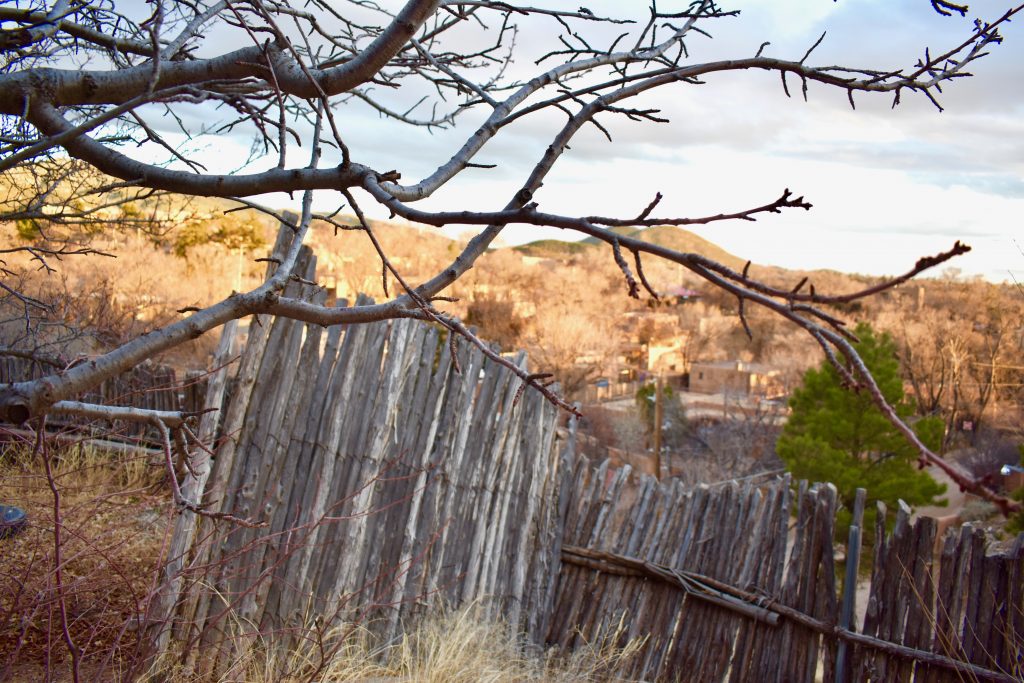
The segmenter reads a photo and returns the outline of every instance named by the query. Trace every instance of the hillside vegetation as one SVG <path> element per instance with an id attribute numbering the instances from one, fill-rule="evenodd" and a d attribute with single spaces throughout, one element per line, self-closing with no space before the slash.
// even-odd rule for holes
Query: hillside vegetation
<path id="1" fill-rule="evenodd" d="M 821 358 L 812 339 L 752 305 L 745 312 L 753 337 L 747 338 L 733 297 L 702 282 L 680 266 L 650 258 L 643 262 L 651 287 L 663 294 L 685 288 L 697 293 L 684 303 L 673 297 L 630 299 L 610 250 L 588 239 L 576 242 L 548 240 L 488 251 L 473 270 L 451 287 L 445 308 L 475 326 L 481 335 L 506 350 L 527 349 L 534 369 L 553 373 L 571 396 L 599 377 L 616 377 L 621 371 L 645 372 L 642 355 L 649 346 L 671 346 L 681 359 L 674 372 L 683 375 L 694 360 L 738 360 L 766 363 L 781 371 L 784 385 L 794 387 L 805 370 Z M 225 200 L 185 198 L 167 194 L 76 209 L 79 219 L 28 219 L 7 224 L 2 247 L 31 246 L 54 249 L 66 244 L 93 249 L 112 256 L 63 256 L 47 272 L 31 252 L 7 255 L 7 275 L 48 310 L 7 297 L 8 320 L 0 329 L 7 345 L 25 341 L 77 355 L 91 353 L 178 318 L 189 307 L 206 305 L 232 292 L 254 286 L 266 268 L 255 259 L 265 255 L 277 229 L 273 218 L 253 210 L 236 211 Z M 835 314 L 852 325 L 865 321 L 891 333 L 899 350 L 903 376 L 919 415 L 941 415 L 947 423 L 947 446 L 951 446 L 963 419 L 984 423 L 993 408 L 1007 420 L 1019 402 L 1022 295 L 1011 287 L 950 277 L 920 279 L 857 304 L 836 307 Z M 320 282 L 337 299 L 353 300 L 361 292 L 381 301 L 400 292 L 394 277 L 383 278 L 381 262 L 371 242 L 352 217 L 336 217 L 336 225 L 315 223 L 309 242 L 317 253 Z M 461 245 L 431 229 L 407 223 L 376 221 L 371 224 L 377 239 L 409 283 L 419 283 L 452 262 Z M 678 250 L 698 252 L 733 269 L 743 269 L 746 255 L 734 255 L 685 229 L 663 226 L 645 229 L 623 228 L 618 231 Z M 750 274 L 786 289 L 805 277 L 821 291 L 851 292 L 873 284 L 878 279 L 828 271 L 803 272 L 753 265 Z M 169 360 L 181 365 L 204 366 L 213 340 L 203 339 Z M 19 201 L 11 186 L 1 185 L 8 203 Z M 67 347 L 67 339 L 81 339 L 83 332 L 89 341 Z M 34 325 L 25 326 L 25 310 Z"/>

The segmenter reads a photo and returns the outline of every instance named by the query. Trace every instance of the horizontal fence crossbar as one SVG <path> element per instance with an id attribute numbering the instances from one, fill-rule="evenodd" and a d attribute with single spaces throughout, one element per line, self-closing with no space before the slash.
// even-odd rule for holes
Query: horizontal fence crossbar
<path id="1" fill-rule="evenodd" d="M 774 601 L 702 575 L 656 564 L 639 558 L 574 546 L 562 546 L 562 562 L 610 574 L 648 578 L 672 585 L 692 596 L 745 617 L 777 626 L 780 616 L 824 635 L 896 656 L 970 675 L 973 679 L 1009 683 L 1018 683 L 1019 679 L 1003 672 L 995 671 L 936 653 L 918 649 L 857 633 L 826 622 Z"/>

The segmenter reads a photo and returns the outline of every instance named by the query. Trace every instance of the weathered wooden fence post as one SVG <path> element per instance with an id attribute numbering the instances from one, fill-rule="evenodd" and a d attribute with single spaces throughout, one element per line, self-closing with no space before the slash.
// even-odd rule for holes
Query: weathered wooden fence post
<path id="1" fill-rule="evenodd" d="M 206 444 L 213 444 L 229 372 L 228 364 L 237 328 L 237 320 L 232 320 L 224 326 L 218 346 L 213 358 L 214 371 L 210 378 L 202 415 L 196 437 L 205 447 L 198 449 L 181 486 L 181 491 L 184 498 L 197 504 L 201 502 L 212 467 Z M 150 634 L 157 656 L 165 652 L 172 632 L 172 621 L 181 590 L 183 578 L 181 572 L 194 542 L 198 519 L 196 514 L 184 509 L 178 517 L 162 571 L 161 587 L 150 617 L 152 628 L 156 630 Z"/>
<path id="2" fill-rule="evenodd" d="M 859 487 L 856 491 L 854 508 L 852 512 L 852 522 L 849 530 L 847 547 L 845 577 L 843 587 L 843 598 L 839 624 L 840 628 L 850 630 L 854 628 L 853 619 L 855 612 L 861 544 L 861 532 L 866 495 L 866 490 Z M 843 640 L 838 643 L 836 659 L 836 683 L 845 683 L 849 680 L 850 668 L 848 653 L 849 643 Z"/>

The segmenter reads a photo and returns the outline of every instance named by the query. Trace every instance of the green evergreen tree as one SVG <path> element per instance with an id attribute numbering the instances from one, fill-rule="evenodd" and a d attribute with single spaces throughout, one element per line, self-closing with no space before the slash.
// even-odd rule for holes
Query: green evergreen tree
<path id="1" fill-rule="evenodd" d="M 180 226 L 175 232 L 173 247 L 175 254 L 186 259 L 191 248 L 205 244 L 219 244 L 231 251 L 250 252 L 261 247 L 265 244 L 262 234 L 262 226 L 256 222 L 230 216 L 221 216 L 208 219 L 191 220 Z"/>
<path id="2" fill-rule="evenodd" d="M 665 383 L 662 387 L 662 414 L 663 420 L 662 443 L 663 447 L 670 450 L 680 448 L 686 440 L 689 426 L 683 405 L 678 394 L 669 384 Z M 635 393 L 635 400 L 639 415 L 648 435 L 653 439 L 655 407 L 656 383 L 652 382 L 644 385 Z"/>
<path id="3" fill-rule="evenodd" d="M 648 432 L 653 432 L 655 407 L 656 383 L 650 382 L 640 386 L 635 395 L 635 401 L 641 420 Z M 670 384 L 665 383 L 662 387 L 663 410 L 668 406 L 670 410 L 679 402 Z"/>
<path id="4" fill-rule="evenodd" d="M 916 466 L 917 451 L 881 413 L 866 390 L 851 391 L 844 387 L 839 374 L 826 360 L 819 368 L 809 370 L 790 400 L 791 415 L 777 442 L 777 452 L 796 479 L 834 483 L 844 507 L 837 524 L 837 535 L 844 541 L 857 488 L 866 488 L 869 511 L 880 500 L 892 511 L 900 499 L 911 505 L 946 504 L 938 498 L 947 488 Z M 887 400 L 904 421 L 913 414 L 913 405 L 905 397 L 893 340 L 888 334 L 876 335 L 868 325 L 862 324 L 855 329 L 860 342 L 854 345 Z M 944 425 L 938 418 L 923 418 L 914 424 L 915 432 L 929 448 L 938 449 Z M 865 524 L 865 531 L 871 531 L 871 524 Z"/>

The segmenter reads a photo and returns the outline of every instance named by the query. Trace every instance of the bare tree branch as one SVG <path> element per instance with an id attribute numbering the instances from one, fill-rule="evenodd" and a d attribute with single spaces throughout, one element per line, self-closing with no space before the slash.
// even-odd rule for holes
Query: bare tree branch
<path id="1" fill-rule="evenodd" d="M 313 0 L 299 8 L 275 0 L 157 3 L 144 21 L 118 13 L 113 3 L 57 0 L 49 10 L 0 7 L 0 169 L 14 190 L 0 208 L 3 219 L 37 221 L 41 227 L 99 225 L 124 196 L 160 197 L 164 193 L 227 198 L 255 207 L 258 194 L 302 192 L 303 213 L 288 249 L 269 258 L 280 265 L 264 284 L 203 308 L 185 307 L 185 317 L 75 365 L 58 365 L 44 378 L 0 386 L 0 418 L 17 423 L 59 412 L 105 419 L 149 420 L 164 430 L 166 455 L 189 449 L 183 416 L 88 405 L 77 401 L 88 388 L 241 316 L 268 314 L 325 326 L 407 317 L 431 321 L 476 345 L 562 409 L 574 409 L 547 385 L 546 372 L 531 373 L 495 353 L 458 319 L 434 306 L 445 290 L 475 266 L 506 225 L 519 224 L 567 229 L 606 243 L 631 296 L 657 295 L 644 270 L 654 257 L 677 264 L 739 301 L 740 319 L 748 333 L 750 309 L 766 309 L 810 335 L 851 385 L 862 387 L 919 450 L 923 462 L 951 467 L 925 448 L 892 410 L 853 351 L 844 321 L 821 306 L 850 303 L 894 287 L 969 250 L 958 241 L 950 250 L 919 261 L 905 273 L 853 293 L 820 292 L 808 281 L 790 287 L 766 283 L 695 253 L 680 252 L 614 231 L 624 227 L 703 225 L 813 207 L 787 188 L 770 203 L 705 216 L 655 217 L 660 194 L 636 217 L 576 216 L 541 212 L 536 197 L 564 152 L 589 123 L 611 138 L 610 117 L 645 126 L 667 120 L 641 98 L 712 82 L 719 74 L 767 75 L 799 79 L 805 98 L 811 83 L 860 96 L 919 94 L 941 109 L 940 94 L 1002 41 L 1001 28 L 1024 9 L 1017 3 L 990 22 L 979 21 L 954 45 L 926 51 L 916 63 L 885 69 L 810 63 L 826 34 L 804 52 L 785 59 L 765 56 L 763 43 L 752 56 L 701 62 L 690 55 L 690 41 L 716 22 L 736 20 L 738 13 L 707 0 L 652 7 L 646 16 L 606 16 L 549 2 L 523 5 L 495 0 L 412 0 L 392 5 L 357 0 L 339 9 L 325 0 Z M 340 193 L 357 212 L 384 268 L 402 287 L 390 301 L 344 308 L 329 307 L 284 294 L 312 220 L 313 192 Z M 504 207 L 493 211 L 425 211 L 412 206 L 453 182 L 467 169 L 491 167 L 483 157 L 498 137 L 544 119 L 545 111 L 566 117 Z M 424 177 L 402 185 L 400 174 L 363 164 L 348 143 L 360 135 L 358 118 L 343 115 L 342 105 L 374 109 L 397 123 L 451 128 L 471 110 L 477 122 L 452 151 L 429 163 Z M 394 215 L 431 226 L 483 226 L 447 266 L 416 284 L 399 271 L 356 203 L 355 187 Z M 162 123 L 191 137 L 248 130 L 255 138 L 254 148 L 274 157 L 266 170 L 233 174 L 209 173 L 171 140 Z M 561 33 L 530 66 L 514 59 L 522 49 L 517 37 L 541 23 Z M 66 255 L 86 255 L 88 246 L 59 248 L 42 245 L 24 248 L 46 270 Z M 132 143 L 154 142 L 189 171 L 131 152 Z M 1016 506 L 958 471 L 948 470 L 956 482 L 1010 510 Z M 25 310 L 46 308 L 11 282 L 0 282 Z M 945 16 L 966 15 L 965 5 L 931 0 L 933 10 Z M 341 164 L 320 167 L 323 146 L 335 147 Z M 287 156 L 297 148 L 311 150 L 311 163 L 296 163 Z M 83 167 L 103 181 L 80 182 Z M 119 226 L 140 225 L 127 218 Z"/>

